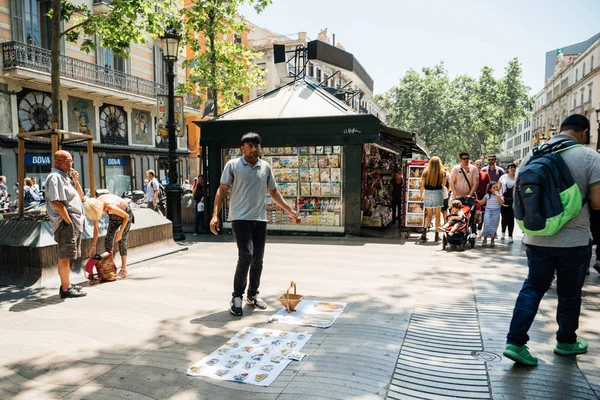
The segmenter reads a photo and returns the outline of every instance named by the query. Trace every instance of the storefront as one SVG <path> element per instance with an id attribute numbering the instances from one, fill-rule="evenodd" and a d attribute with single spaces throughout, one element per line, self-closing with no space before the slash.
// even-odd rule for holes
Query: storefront
<path id="1" fill-rule="evenodd" d="M 289 203 L 303 218 L 302 224 L 292 224 L 287 216 L 268 202 L 268 230 L 360 235 L 362 215 L 361 209 L 363 144 L 378 143 L 383 147 L 391 147 L 400 154 L 408 150 L 425 153 L 424 149 L 418 145 L 412 134 L 395 130 L 384 132 L 380 121 L 373 115 L 355 113 L 324 90 L 304 81 L 296 81 L 209 121 L 196 122 L 201 128 L 201 143 L 204 154 L 203 160 L 208 197 L 205 207 L 208 215 L 212 214 L 214 199 L 225 162 L 232 157 L 239 156 L 240 137 L 247 132 L 258 132 L 262 139 L 262 157 L 272 165 L 280 191 Z M 222 218 L 226 221 L 228 207 L 225 205 Z M 389 136 L 388 143 L 382 142 L 382 136 Z M 402 142 L 402 146 L 389 143 L 395 140 Z M 231 225 L 224 223 L 225 229 Z"/>
<path id="2" fill-rule="evenodd" d="M 47 176 L 51 171 L 51 157 L 49 153 L 29 153 L 25 155 L 25 174 L 26 178 L 36 178 L 36 181 L 40 189 L 43 189 L 43 184 L 45 181 Z"/>
<path id="3" fill-rule="evenodd" d="M 124 193 L 133 189 L 135 172 L 135 164 L 131 156 L 112 156 L 101 157 L 101 170 L 100 172 L 102 188 L 106 188 L 111 194 L 115 194 L 120 196 Z"/>

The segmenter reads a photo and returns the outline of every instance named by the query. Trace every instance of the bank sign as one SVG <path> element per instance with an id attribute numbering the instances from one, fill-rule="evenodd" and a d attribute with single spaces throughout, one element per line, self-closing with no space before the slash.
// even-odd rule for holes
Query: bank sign
<path id="1" fill-rule="evenodd" d="M 126 165 L 126 158 L 124 157 L 121 157 L 117 158 L 105 158 L 105 164 L 106 166 L 125 167 Z"/>
<path id="2" fill-rule="evenodd" d="M 35 154 L 26 154 L 25 157 L 25 165 L 32 166 L 51 166 L 51 156 L 49 155 Z"/>

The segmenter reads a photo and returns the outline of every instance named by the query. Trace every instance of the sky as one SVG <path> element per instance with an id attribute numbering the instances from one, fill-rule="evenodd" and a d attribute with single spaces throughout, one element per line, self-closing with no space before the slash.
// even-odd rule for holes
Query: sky
<path id="1" fill-rule="evenodd" d="M 257 25 L 281 34 L 294 34 L 304 30 L 310 39 L 315 40 L 319 31 L 327 27 L 329 37 L 336 33 L 336 43 L 340 43 L 359 61 L 374 80 L 374 94 L 381 94 L 397 84 L 407 70 L 432 66 L 443 60 L 451 77 L 462 74 L 477 76 L 485 65 L 493 68 L 497 77 L 501 77 L 510 59 L 517 57 L 522 65 L 524 82 L 531 88 L 530 95 L 534 95 L 544 87 L 545 52 L 586 40 L 600 31 L 600 0 L 452 0 L 359 0 L 274 0 L 263 13 L 257 15 L 251 7 L 243 6 L 240 12 L 248 19 Z"/>

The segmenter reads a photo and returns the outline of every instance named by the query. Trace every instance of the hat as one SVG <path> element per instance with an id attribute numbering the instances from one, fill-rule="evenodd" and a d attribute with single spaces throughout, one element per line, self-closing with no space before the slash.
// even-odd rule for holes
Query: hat
<path id="1" fill-rule="evenodd" d="M 584 116 L 579 114 L 573 114 L 564 119 L 562 123 L 561 122 L 560 130 L 562 131 L 564 126 L 576 126 L 581 127 L 585 129 L 590 129 L 590 123 L 588 119 Z"/>

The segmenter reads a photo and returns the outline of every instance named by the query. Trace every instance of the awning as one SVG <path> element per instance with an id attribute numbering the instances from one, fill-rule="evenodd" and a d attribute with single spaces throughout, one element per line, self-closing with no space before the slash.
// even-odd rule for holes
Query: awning
<path id="1" fill-rule="evenodd" d="M 380 128 L 381 130 L 379 142 L 383 145 L 391 148 L 403 153 L 417 153 L 429 157 L 429 155 L 426 147 L 422 142 L 417 134 L 408 132 L 387 126 L 382 123 Z"/>

